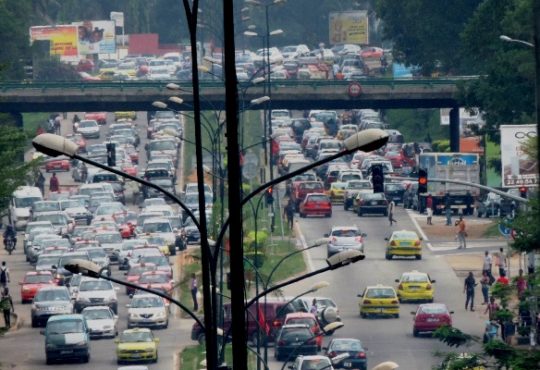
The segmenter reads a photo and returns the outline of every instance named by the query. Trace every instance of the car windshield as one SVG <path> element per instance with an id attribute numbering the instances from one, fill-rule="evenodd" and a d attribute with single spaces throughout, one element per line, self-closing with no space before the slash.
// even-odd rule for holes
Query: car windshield
<path id="1" fill-rule="evenodd" d="M 310 326 L 314 326 L 315 324 L 315 320 L 312 318 L 292 318 L 287 320 L 286 324 L 301 324 Z"/>
<path id="2" fill-rule="evenodd" d="M 35 202 L 43 200 L 39 197 L 24 197 L 22 198 L 15 198 L 15 204 L 16 208 L 22 208 L 31 207 Z"/>
<path id="3" fill-rule="evenodd" d="M 54 225 L 66 225 L 67 221 L 64 215 L 62 214 L 44 214 L 36 216 L 36 221 L 49 221 Z"/>
<path id="4" fill-rule="evenodd" d="M 371 200 L 383 200 L 384 198 L 384 194 L 382 193 L 362 193 L 362 195 L 361 195 L 364 199 Z"/>
<path id="5" fill-rule="evenodd" d="M 401 185 L 399 184 L 393 184 L 389 183 L 391 184 L 385 184 L 385 190 L 392 191 L 398 190 L 402 190 L 403 189 Z"/>
<path id="6" fill-rule="evenodd" d="M 56 211 L 60 210 L 60 204 L 57 202 L 38 202 L 34 203 L 33 208 L 34 212 L 39 212 Z"/>
<path id="7" fill-rule="evenodd" d="M 339 230 L 335 230 L 332 232 L 332 236 L 343 237 L 354 237 L 359 235 L 359 234 L 358 230 L 354 229 L 337 229 Z"/>
<path id="8" fill-rule="evenodd" d="M 151 342 L 154 340 L 149 332 L 125 332 L 123 333 L 122 333 L 120 338 L 120 342 Z"/>
<path id="9" fill-rule="evenodd" d="M 421 274 L 406 274 L 401 278 L 402 282 L 428 282 L 428 278 L 427 275 Z"/>
<path id="10" fill-rule="evenodd" d="M 51 267 L 54 265 L 58 265 L 58 262 L 60 258 L 59 256 L 40 256 L 37 263 L 37 267 Z"/>
<path id="11" fill-rule="evenodd" d="M 99 234 L 95 235 L 95 240 L 97 240 L 100 244 L 115 243 L 120 243 L 122 242 L 122 238 L 120 234 L 118 233 L 112 233 L 108 234 L 102 233 L 104 234 Z"/>
<path id="12" fill-rule="evenodd" d="M 316 302 L 316 306 L 319 308 L 330 307 L 336 307 L 336 305 L 332 300 L 324 298 L 315 298 Z"/>
<path id="13" fill-rule="evenodd" d="M 159 255 L 161 256 L 145 256 L 141 258 L 141 262 L 153 263 L 154 264 L 157 266 L 169 266 L 169 263 L 166 257 Z"/>
<path id="14" fill-rule="evenodd" d="M 422 306 L 421 305 L 420 310 L 422 313 L 431 314 L 442 314 L 447 312 L 447 310 L 445 306 L 441 305 L 433 305 L 431 306 Z"/>
<path id="15" fill-rule="evenodd" d="M 147 238 L 146 239 L 149 244 L 160 245 L 166 245 L 167 243 L 166 239 L 162 237 L 158 236 L 150 236 Z"/>
<path id="16" fill-rule="evenodd" d="M 418 237 L 416 233 L 412 232 L 394 232 L 392 238 L 392 239 L 403 240 L 414 240 L 418 239 Z"/>
<path id="17" fill-rule="evenodd" d="M 57 321 L 51 322 L 47 324 L 47 332 L 50 334 L 60 334 L 79 333 L 83 332 L 83 324 L 81 320 L 63 320 L 61 321 Z"/>
<path id="18" fill-rule="evenodd" d="M 171 225 L 167 222 L 145 222 L 143 226 L 143 233 L 168 233 L 172 232 Z"/>
<path id="19" fill-rule="evenodd" d="M 323 194 L 319 195 L 312 195 L 307 198 L 309 201 L 318 202 L 329 202 L 329 200 L 327 196 Z"/>
<path id="20" fill-rule="evenodd" d="M 34 297 L 34 301 L 42 302 L 49 301 L 70 301 L 70 297 L 68 292 L 67 289 L 62 289 L 46 290 L 42 289 L 40 290 L 39 290 L 35 298 Z"/>
<path id="21" fill-rule="evenodd" d="M 328 369 L 332 368 L 332 364 L 329 358 L 318 358 L 314 359 L 307 359 L 302 361 L 302 365 L 300 370 L 319 370 Z"/>
<path id="22" fill-rule="evenodd" d="M 323 189 L 323 185 L 321 183 L 315 182 L 306 182 L 308 183 L 304 183 L 300 184 L 300 188 L 306 190 L 314 190 Z"/>
<path id="23" fill-rule="evenodd" d="M 281 337 L 282 340 L 299 342 L 303 342 L 307 340 L 313 336 L 312 332 L 307 328 L 284 328 Z"/>
<path id="24" fill-rule="evenodd" d="M 112 285 L 110 282 L 106 281 L 97 281 L 99 280 L 93 281 L 84 281 L 80 283 L 79 290 L 82 291 L 92 291 L 109 290 L 113 289 Z"/>
<path id="25" fill-rule="evenodd" d="M 389 288 L 374 288 L 372 289 L 368 289 L 368 290 L 365 296 L 367 298 L 392 298 L 396 297 L 396 295 L 393 289 Z"/>
<path id="26" fill-rule="evenodd" d="M 171 141 L 154 141 L 149 143 L 149 151 L 172 150 L 176 150 L 176 145 Z"/>
<path id="27" fill-rule="evenodd" d="M 63 266 L 69 262 L 74 259 L 82 259 L 87 260 L 89 259 L 87 254 L 86 253 L 84 254 L 78 254 L 66 255 L 62 256 L 58 262 L 59 267 L 60 266 Z"/>
<path id="28" fill-rule="evenodd" d="M 43 240 L 40 244 L 43 249 L 49 247 L 55 246 L 56 247 L 64 247 L 68 248 L 72 247 L 68 239 L 63 238 L 60 238 L 56 239 L 47 239 Z"/>
<path id="29" fill-rule="evenodd" d="M 371 185 L 369 181 L 349 181 L 348 184 L 348 188 L 351 189 L 370 189 L 371 187 Z"/>
<path id="30" fill-rule="evenodd" d="M 330 349 L 334 351 L 360 351 L 363 349 L 361 343 L 362 342 L 350 340 L 335 340 L 337 341 L 333 341 L 329 349 L 330 351 Z"/>
<path id="31" fill-rule="evenodd" d="M 104 250 L 100 249 L 92 249 L 87 251 L 91 259 L 98 258 L 104 258 L 108 255 L 107 254 Z"/>
<path id="32" fill-rule="evenodd" d="M 150 274 L 146 275 L 142 275 L 139 281 L 140 284 L 145 283 L 168 283 L 169 281 L 168 277 L 166 275 L 162 274 Z"/>
<path id="33" fill-rule="evenodd" d="M 50 275 L 27 275 L 24 280 L 25 283 L 30 284 L 48 283 L 51 282 L 52 278 L 52 276 Z"/>
<path id="34" fill-rule="evenodd" d="M 132 299 L 131 306 L 133 308 L 143 308 L 158 307 L 162 307 L 164 306 L 163 299 L 160 297 L 153 297 L 155 296 L 149 297 L 148 296 L 142 297 L 136 297 L 136 296 Z"/>
<path id="35" fill-rule="evenodd" d="M 97 122 L 93 121 L 82 121 L 80 122 L 79 123 L 79 128 L 83 128 L 98 127 Z"/>
<path id="36" fill-rule="evenodd" d="M 88 320 L 96 320 L 111 319 L 113 318 L 110 310 L 106 309 L 92 309 L 90 310 L 83 310 L 82 315 Z"/>
<path id="37" fill-rule="evenodd" d="M 60 201 L 61 209 L 64 210 L 67 208 L 84 207 L 85 205 L 85 203 L 83 199 L 69 199 L 65 200 L 62 200 Z"/>
<path id="38" fill-rule="evenodd" d="M 143 272 L 150 271 L 155 271 L 155 266 L 153 265 L 148 265 L 144 266 L 133 266 L 129 269 L 128 274 L 128 276 L 136 276 L 142 274 Z"/>

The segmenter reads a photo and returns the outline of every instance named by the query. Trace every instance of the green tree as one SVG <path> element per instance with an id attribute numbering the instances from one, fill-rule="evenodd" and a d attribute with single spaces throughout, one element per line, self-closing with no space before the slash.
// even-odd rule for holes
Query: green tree
<path id="1" fill-rule="evenodd" d="M 38 163 L 37 161 L 24 162 L 24 153 L 27 146 L 29 137 L 25 132 L 11 125 L 7 124 L 3 119 L 4 124 L 0 125 L 0 210 L 3 214 L 7 207 L 11 195 L 18 186 L 28 183 L 33 183 L 33 175 Z"/>

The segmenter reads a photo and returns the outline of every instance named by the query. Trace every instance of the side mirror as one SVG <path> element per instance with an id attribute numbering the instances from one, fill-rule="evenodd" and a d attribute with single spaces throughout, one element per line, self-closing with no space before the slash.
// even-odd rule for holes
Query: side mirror
<path id="1" fill-rule="evenodd" d="M 326 237 L 329 237 L 329 233 L 326 233 L 322 236 Z"/>
<path id="2" fill-rule="evenodd" d="M 454 314 L 454 311 L 451 311 L 448 313 L 453 314 Z"/>
<path id="3" fill-rule="evenodd" d="M 422 241 L 424 239 L 421 237 L 419 237 L 419 240 Z"/>
<path id="4" fill-rule="evenodd" d="M 157 343 L 161 342 L 160 341 L 160 339 L 158 338 L 154 338 L 154 341 Z"/>
<path id="5" fill-rule="evenodd" d="M 399 279 L 395 279 L 395 282 L 398 283 L 399 283 L 400 280 Z"/>
<path id="6" fill-rule="evenodd" d="M 357 297 L 363 297 L 363 294 L 357 294 Z"/>
<path id="7" fill-rule="evenodd" d="M 390 239 L 387 237 L 385 237 L 384 240 L 387 241 Z"/>
<path id="8" fill-rule="evenodd" d="M 367 237 L 367 233 L 361 233 L 362 238 L 363 237 Z"/>
<path id="9" fill-rule="evenodd" d="M 431 283 L 436 283 L 436 280 L 431 280 Z"/>
<path id="10" fill-rule="evenodd" d="M 128 274 L 128 272 L 124 272 L 124 276 L 127 276 Z"/>
<path id="11" fill-rule="evenodd" d="M 413 311 L 409 312 L 413 315 L 414 315 L 417 313 Z"/>

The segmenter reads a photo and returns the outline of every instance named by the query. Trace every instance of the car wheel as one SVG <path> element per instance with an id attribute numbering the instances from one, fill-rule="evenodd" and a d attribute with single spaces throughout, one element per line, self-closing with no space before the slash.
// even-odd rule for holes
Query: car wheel
<path id="1" fill-rule="evenodd" d="M 421 260 L 422 259 L 422 255 L 417 255 L 415 256 L 417 260 Z"/>
<path id="2" fill-rule="evenodd" d="M 301 213 L 299 214 L 300 218 L 304 218 L 307 216 L 303 213 Z"/>
<path id="3" fill-rule="evenodd" d="M 418 330 L 414 329 L 413 330 L 413 335 L 414 337 L 418 337 L 419 335 L 419 334 Z"/>
<path id="4" fill-rule="evenodd" d="M 360 313 L 360 317 L 363 318 L 367 318 L 367 315 L 365 313 L 361 312 Z"/>
<path id="5" fill-rule="evenodd" d="M 38 327 L 38 323 L 37 319 L 36 319 L 33 317 L 32 316 L 31 323 L 31 327 L 34 328 Z"/>
<path id="6" fill-rule="evenodd" d="M 482 217 L 482 212 L 478 211 L 477 213 L 477 217 L 480 218 Z"/>
<path id="7" fill-rule="evenodd" d="M 383 216 L 387 217 L 388 216 L 388 212 L 386 210 L 383 214 Z"/>
<path id="8" fill-rule="evenodd" d="M 90 354 L 87 354 L 84 358 L 83 356 L 82 362 L 84 363 L 88 363 L 90 359 Z"/>
<path id="9" fill-rule="evenodd" d="M 168 320 L 163 326 L 162 328 L 165 329 L 169 328 L 168 327 L 168 323 L 169 325 Z"/>
<path id="10" fill-rule="evenodd" d="M 387 260 L 391 260 L 392 259 L 392 255 L 387 253 L 385 256 L 385 257 Z"/>
<path id="11" fill-rule="evenodd" d="M 118 365 L 122 365 L 123 363 L 123 361 L 119 359 L 117 359 L 117 363 Z"/>
<path id="12" fill-rule="evenodd" d="M 357 214 L 360 218 L 361 217 L 363 216 L 363 212 L 359 209 L 358 209 Z"/>
<path id="13" fill-rule="evenodd" d="M 111 307 L 113 311 L 117 316 L 118 312 L 118 306 L 119 305 L 115 304 Z"/>
<path id="14" fill-rule="evenodd" d="M 51 365 L 53 363 L 52 359 L 51 359 L 48 357 L 46 357 L 46 365 Z"/>
<path id="15" fill-rule="evenodd" d="M 349 210 L 349 208 L 346 202 L 344 202 L 344 210 L 347 211 Z"/>
<path id="16" fill-rule="evenodd" d="M 332 217 L 332 213 L 328 213 L 325 217 L 327 218 L 331 218 Z"/>
<path id="17" fill-rule="evenodd" d="M 399 318 L 399 314 L 394 314 L 393 317 L 395 318 Z"/>
<path id="18" fill-rule="evenodd" d="M 156 356 L 154 360 L 151 362 L 156 363 L 158 362 L 158 353 L 156 350 Z"/>

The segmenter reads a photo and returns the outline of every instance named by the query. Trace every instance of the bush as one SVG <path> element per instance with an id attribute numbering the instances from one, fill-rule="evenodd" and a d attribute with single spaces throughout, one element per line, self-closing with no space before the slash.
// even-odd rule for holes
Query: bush
<path id="1" fill-rule="evenodd" d="M 448 140 L 435 140 L 434 142 L 433 140 L 432 147 L 434 152 L 449 152 L 450 150 L 450 141 Z"/>

